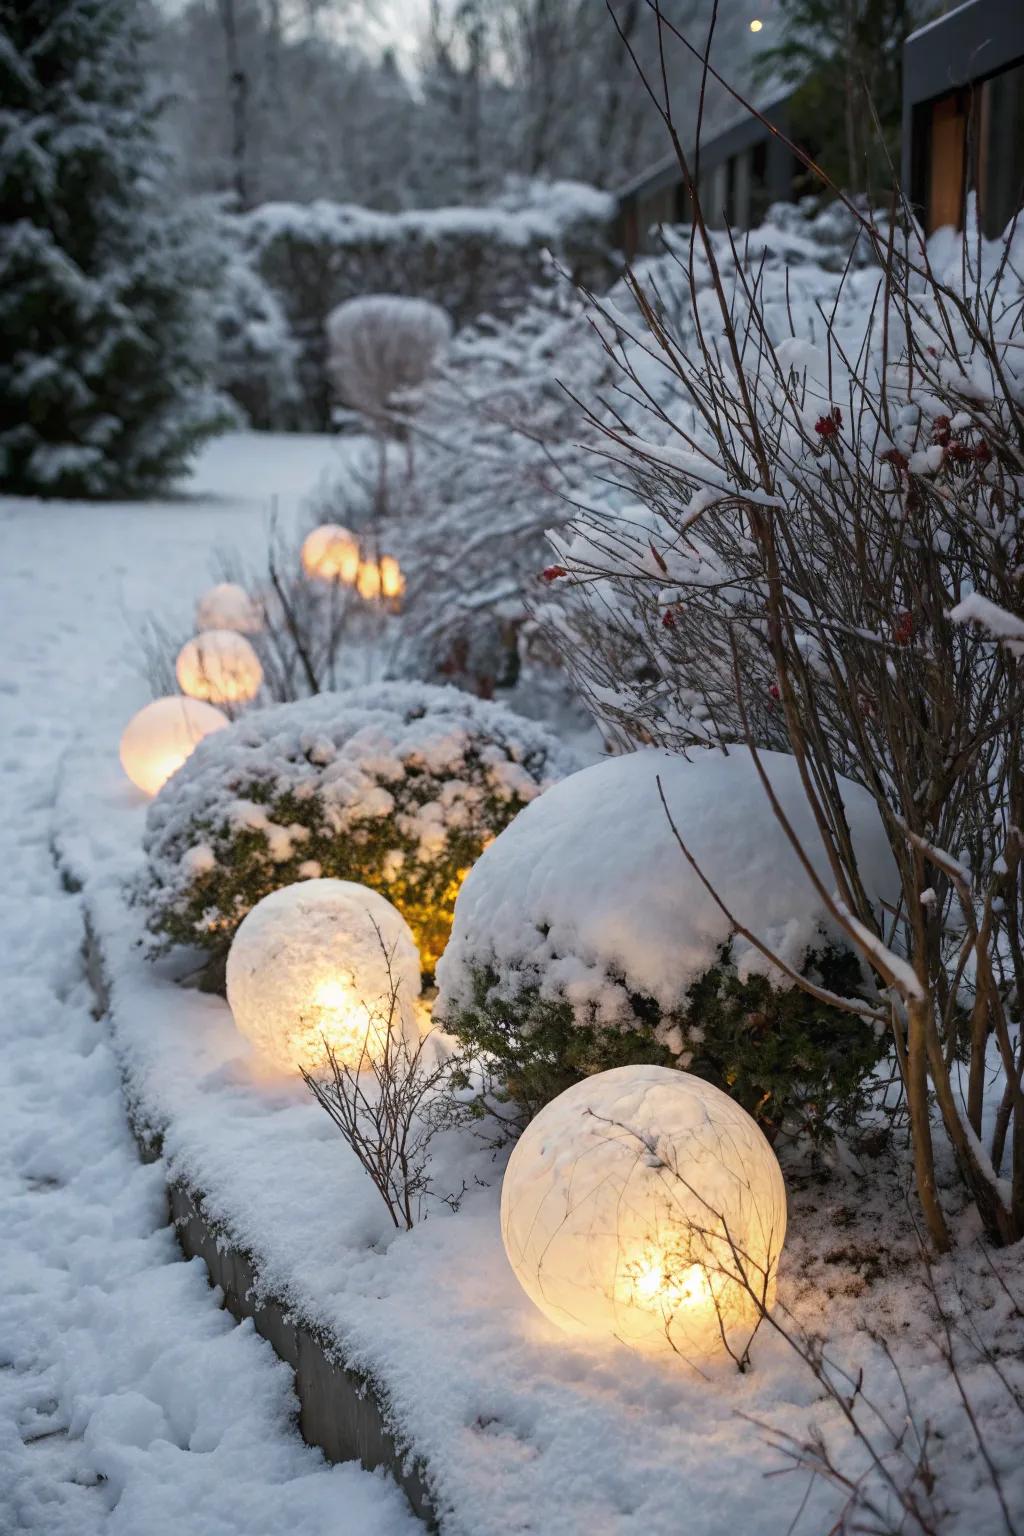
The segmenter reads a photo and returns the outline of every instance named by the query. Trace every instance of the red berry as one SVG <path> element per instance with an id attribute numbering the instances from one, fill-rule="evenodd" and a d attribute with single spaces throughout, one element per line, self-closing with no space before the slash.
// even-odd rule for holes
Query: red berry
<path id="1" fill-rule="evenodd" d="M 552 565 L 542 571 L 541 576 L 544 581 L 550 583 L 564 577 L 568 574 L 566 568 L 558 565 Z"/>
<path id="2" fill-rule="evenodd" d="M 898 615 L 894 629 L 894 640 L 897 645 L 904 646 L 910 643 L 914 632 L 914 622 L 912 612 L 904 611 Z"/>

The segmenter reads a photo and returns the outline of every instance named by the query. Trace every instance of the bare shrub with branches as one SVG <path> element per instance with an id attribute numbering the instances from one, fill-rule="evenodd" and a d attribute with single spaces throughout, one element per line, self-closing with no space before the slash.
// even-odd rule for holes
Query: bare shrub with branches
<path id="1" fill-rule="evenodd" d="M 694 210 L 690 243 L 670 258 L 681 280 L 676 309 L 631 275 L 636 325 L 597 302 L 597 322 L 633 414 L 593 413 L 610 477 L 634 493 L 630 508 L 582 508 L 556 547 L 569 597 L 554 627 L 592 707 L 626 740 L 686 747 L 710 739 L 787 747 L 795 756 L 832 874 L 822 883 L 782 814 L 764 774 L 765 814 L 782 820 L 826 909 L 874 971 L 884 991 L 910 1118 L 918 1194 L 934 1244 L 944 1249 L 951 1238 L 936 1180 L 932 1100 L 987 1232 L 998 1243 L 1024 1237 L 1022 831 L 1024 824 L 1024 682 L 1015 648 L 1024 624 L 1024 299 L 1021 236 L 1015 223 L 996 245 L 969 233 L 944 263 L 906 213 L 883 222 L 847 201 L 875 267 L 841 274 L 830 297 L 799 314 L 766 301 L 763 265 L 707 229 L 692 165 L 674 125 L 666 72 L 647 87 L 671 138 Z M 861 782 L 876 798 L 900 873 L 900 902 L 879 922 L 866 901 L 836 782 L 840 773 Z M 664 50 L 677 39 L 653 2 Z M 1009 1178 L 997 1172 L 1009 1146 Z"/>
<path id="2" fill-rule="evenodd" d="M 369 1012 L 366 1034 L 356 1063 L 340 1057 L 325 1039 L 325 1072 L 301 1072 L 315 1100 L 326 1111 L 378 1191 L 396 1228 L 411 1230 L 432 1197 L 456 1209 L 464 1191 L 436 1193 L 431 1168 L 431 1145 L 438 1133 L 458 1127 L 467 1115 L 451 1088 L 453 1070 L 434 1030 L 411 1042 L 402 1026 L 398 984 L 384 940 L 378 931 L 390 983 L 387 995 Z"/>

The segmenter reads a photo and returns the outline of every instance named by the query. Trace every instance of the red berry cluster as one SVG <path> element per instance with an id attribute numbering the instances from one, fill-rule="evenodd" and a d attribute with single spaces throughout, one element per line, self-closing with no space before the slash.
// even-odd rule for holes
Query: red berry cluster
<path id="1" fill-rule="evenodd" d="M 814 430 L 823 441 L 836 437 L 842 424 L 842 414 L 839 406 L 832 406 L 829 414 L 820 416 L 815 425 Z"/>

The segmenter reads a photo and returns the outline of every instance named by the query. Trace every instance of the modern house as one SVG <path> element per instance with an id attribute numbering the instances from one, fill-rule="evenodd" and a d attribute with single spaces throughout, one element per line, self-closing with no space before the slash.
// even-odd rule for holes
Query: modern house
<path id="1" fill-rule="evenodd" d="M 765 121 L 747 114 L 701 144 L 699 158 L 698 190 L 706 221 L 711 226 L 746 230 L 760 223 L 770 203 L 791 199 L 800 167 L 796 158 L 772 129 L 787 133 L 789 93 L 760 109 Z M 652 246 L 651 233 L 658 225 L 689 222 L 688 196 L 678 158 L 672 153 L 618 191 L 618 244 L 629 260 Z"/>
<path id="2" fill-rule="evenodd" d="M 968 0 L 911 35 L 903 48 L 902 185 L 928 232 L 947 224 L 962 228 L 968 193 L 977 192 L 983 230 L 990 238 L 1000 234 L 1024 200 L 1024 0 Z M 729 225 L 740 232 L 759 224 L 771 202 L 790 200 L 807 187 L 797 158 L 772 130 L 788 135 L 788 94 L 762 109 L 764 122 L 746 115 L 701 145 L 698 186 L 705 217 L 711 227 Z M 628 260 L 657 246 L 652 236 L 658 225 L 689 222 L 688 195 L 675 155 L 666 157 L 618 191 L 617 244 Z"/>
<path id="3" fill-rule="evenodd" d="M 1024 199 L 1024 0 L 969 0 L 908 37 L 904 50 L 902 148 L 902 182 L 928 233 L 945 225 L 963 227 L 967 194 L 977 192 L 982 229 L 990 237 L 1000 235 Z"/>

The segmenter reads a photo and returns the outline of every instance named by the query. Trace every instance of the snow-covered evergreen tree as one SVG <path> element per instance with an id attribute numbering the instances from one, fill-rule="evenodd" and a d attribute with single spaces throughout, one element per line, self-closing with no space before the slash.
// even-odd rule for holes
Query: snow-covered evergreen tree
<path id="1" fill-rule="evenodd" d="M 15 493 L 86 496 L 145 494 L 180 472 L 198 443 L 226 423 L 226 413 L 206 382 L 210 332 L 202 305 L 209 245 L 196 240 L 189 219 L 170 207 L 155 104 L 143 68 L 145 32 L 141 0 L 0 0 L 0 329 L 6 341 L 0 361 L 0 486 Z"/>

